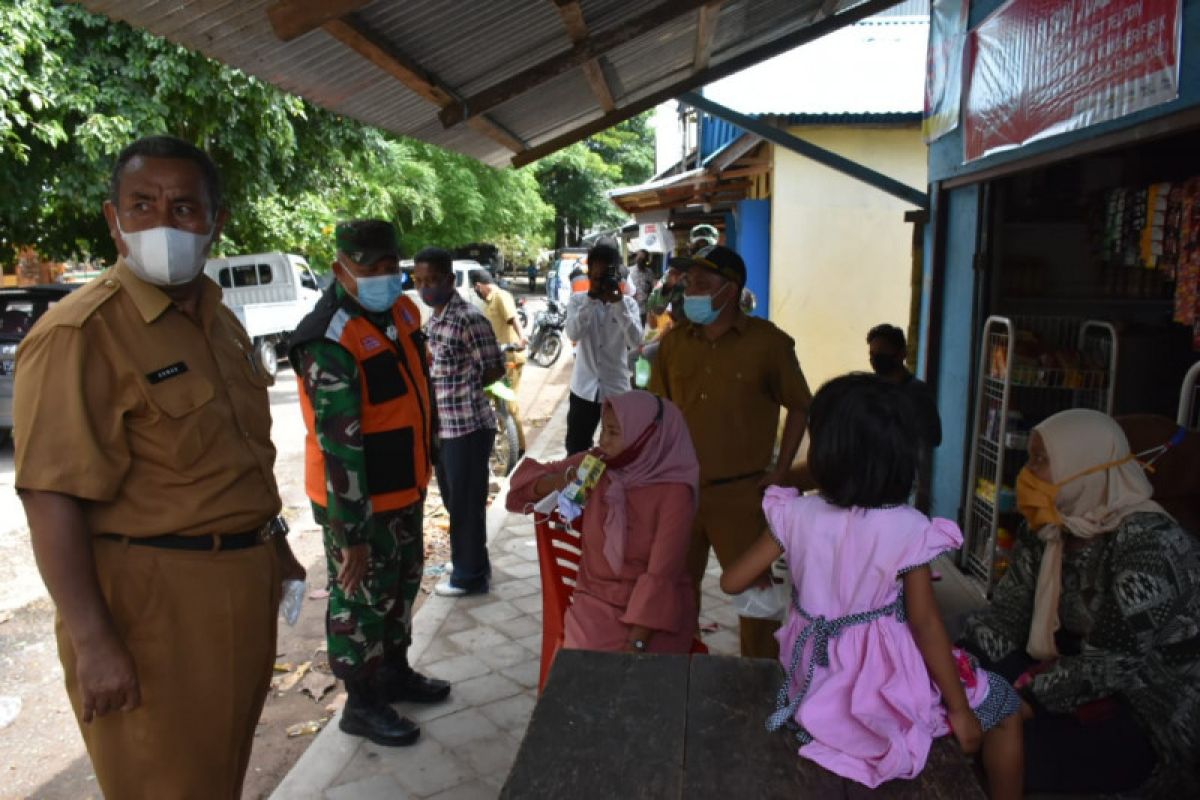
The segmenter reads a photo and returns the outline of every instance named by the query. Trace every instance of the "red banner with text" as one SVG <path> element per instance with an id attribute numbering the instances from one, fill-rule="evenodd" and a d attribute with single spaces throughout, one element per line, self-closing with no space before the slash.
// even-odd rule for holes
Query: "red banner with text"
<path id="1" fill-rule="evenodd" d="M 969 39 L 969 77 L 964 110 L 964 158 L 970 161 L 1063 132 L 1081 129 L 1175 99 L 1178 95 L 1182 0 L 1009 0 L 975 29 Z"/>

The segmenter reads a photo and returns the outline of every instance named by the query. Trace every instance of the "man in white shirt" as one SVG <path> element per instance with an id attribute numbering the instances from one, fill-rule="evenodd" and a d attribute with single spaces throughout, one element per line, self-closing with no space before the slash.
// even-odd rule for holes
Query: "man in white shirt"
<path id="1" fill-rule="evenodd" d="M 629 391 L 631 374 L 627 353 L 641 343 L 642 329 L 637 301 L 621 291 L 619 274 L 620 254 L 613 244 L 599 243 L 588 252 L 589 292 L 572 295 L 568 304 L 565 330 L 566 336 L 577 343 L 576 360 L 572 376 L 566 440 L 566 450 L 569 455 L 590 449 L 601 415 L 603 400 Z"/>

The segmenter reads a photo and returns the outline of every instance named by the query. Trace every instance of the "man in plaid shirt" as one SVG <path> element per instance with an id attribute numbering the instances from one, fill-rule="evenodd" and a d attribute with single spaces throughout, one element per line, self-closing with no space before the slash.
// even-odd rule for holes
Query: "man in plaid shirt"
<path id="1" fill-rule="evenodd" d="M 438 595 L 455 596 L 488 592 L 491 572 L 486 539 L 486 508 L 490 453 L 495 441 L 496 418 L 483 388 L 505 376 L 504 361 L 490 323 L 480 311 L 466 302 L 455 289 L 451 253 L 439 248 L 427 248 L 415 255 L 413 279 L 423 301 L 435 311 L 427 326 L 431 356 L 430 376 L 436 403 L 440 447 L 436 470 L 437 480 L 450 520 L 452 570 L 448 579 L 434 587 Z"/>

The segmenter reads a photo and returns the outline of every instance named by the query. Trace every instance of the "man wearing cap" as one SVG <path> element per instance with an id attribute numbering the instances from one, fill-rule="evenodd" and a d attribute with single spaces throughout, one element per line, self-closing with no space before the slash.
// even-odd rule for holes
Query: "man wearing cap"
<path id="1" fill-rule="evenodd" d="M 338 726 L 344 732 L 388 747 L 413 744 L 420 730 L 390 706 L 395 702 L 433 703 L 447 698 L 450 684 L 418 674 L 408 665 L 412 608 L 423 573 L 423 505 L 432 470 L 431 455 L 434 424 L 420 311 L 403 293 L 395 228 L 382 220 L 356 220 L 335 226 L 337 254 L 332 266 L 335 280 L 291 337 L 289 355 L 300 385 L 301 408 L 306 426 L 306 488 L 317 523 L 322 526 L 330 586 L 326 624 L 329 659 L 333 674 L 345 682 L 348 698 Z"/>
<path id="2" fill-rule="evenodd" d="M 502 347 L 514 348 L 504 352 L 509 384 L 514 392 L 518 390 L 526 357 L 522 351 L 526 348 L 527 340 L 521 329 L 516 305 L 511 293 L 497 286 L 491 274 L 485 270 L 471 270 L 469 280 L 478 297 L 483 301 L 483 313 L 490 323 L 498 344 Z M 519 412 L 519 404 L 514 400 L 508 404 L 510 412 L 517 425 L 519 454 L 523 455 L 526 448 L 525 434 Z"/>
<path id="3" fill-rule="evenodd" d="M 628 352 L 641 344 L 642 327 L 636 301 L 621 290 L 619 272 L 619 251 L 610 243 L 597 243 L 588 252 L 589 289 L 586 293 L 574 294 L 568 304 L 564 329 L 567 337 L 578 343 L 571 379 L 565 447 L 569 456 L 592 448 L 595 431 L 600 422 L 603 400 L 630 391 L 632 371 L 628 359 Z"/>
<path id="4" fill-rule="evenodd" d="M 304 577 L 283 536 L 269 534 L 281 504 L 273 472 L 276 451 L 270 437 L 269 375 L 260 370 L 242 326 L 221 301 L 221 289 L 203 274 L 206 256 L 226 221 L 217 169 L 207 154 L 185 141 L 153 135 L 128 145 L 117 158 L 103 212 L 119 257 L 114 266 L 49 309 L 24 341 L 18 354 L 14 404 L 15 484 L 26 510 L 36 562 L 57 609 L 56 632 L 66 688 L 101 790 L 105 797 L 239 798 L 275 656 L 277 612 L 282 578 Z"/>
<path id="5" fill-rule="evenodd" d="M 432 364 L 432 379 L 438 412 L 439 461 L 437 467 L 438 486 L 450 519 L 452 571 L 447 579 L 434 586 L 437 594 L 450 597 L 486 593 L 490 587 L 491 569 L 487 546 L 486 512 L 490 455 L 494 445 L 497 425 L 494 411 L 484 388 L 505 376 L 505 365 L 489 321 L 456 291 L 451 254 L 442 248 L 426 247 L 415 256 L 413 278 L 423 301 L 434 310 L 427 327 Z"/>
<path id="6" fill-rule="evenodd" d="M 811 395 L 795 354 L 794 341 L 770 322 L 745 315 L 738 302 L 746 279 L 745 265 L 738 253 L 716 244 L 702 249 L 689 258 L 683 306 L 687 320 L 664 335 L 652 376 L 649 390 L 675 402 L 685 415 L 701 467 L 701 489 L 688 566 L 698 592 L 712 545 L 722 566 L 727 566 L 749 547 L 767 525 L 760 506 L 764 487 L 783 483 L 802 439 Z M 742 656 L 769 658 L 777 656 L 776 621 L 741 617 L 740 621 Z M 787 413 L 778 457 L 773 459 L 781 408 Z"/>

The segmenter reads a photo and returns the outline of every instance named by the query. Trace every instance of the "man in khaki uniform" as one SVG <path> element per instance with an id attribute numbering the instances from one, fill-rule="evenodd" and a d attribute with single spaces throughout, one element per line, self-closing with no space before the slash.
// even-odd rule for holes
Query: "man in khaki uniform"
<path id="1" fill-rule="evenodd" d="M 17 357 L 14 407 L 15 481 L 26 511 L 37 563 L 58 611 L 56 627 L 66 686 L 102 791 L 109 798 L 239 798 L 255 729 L 271 678 L 281 578 L 304 576 L 284 538 L 269 535 L 280 501 L 274 477 L 267 375 L 260 373 L 244 330 L 220 301 L 220 288 L 202 274 L 205 257 L 225 221 L 216 169 L 206 154 L 181 140 L 149 136 L 130 145 L 118 157 L 104 213 L 119 254 L 118 264 L 50 309 L 22 344 Z"/>
<path id="2" fill-rule="evenodd" d="M 469 280 L 476 293 L 484 303 L 483 312 L 491 325 L 498 344 L 502 347 L 510 345 L 520 349 L 505 352 L 508 382 L 514 393 L 518 391 L 526 356 L 522 351 L 528 343 L 521 329 L 516 305 L 512 294 L 496 285 L 490 273 L 480 269 L 470 272 Z M 509 402 L 509 410 L 517 424 L 519 451 L 522 455 L 526 449 L 526 441 L 517 401 Z"/>
<path id="3" fill-rule="evenodd" d="M 700 464 L 700 495 L 688 565 L 698 593 L 705 571 L 711 546 L 723 568 L 736 560 L 767 527 L 761 504 L 764 487 L 785 483 L 803 436 L 811 395 L 795 354 L 794 341 L 770 322 L 744 314 L 739 301 L 747 277 L 744 262 L 736 252 L 717 244 L 700 249 L 679 266 L 687 267 L 687 289 L 682 303 L 687 320 L 664 335 L 652 375 L 649 391 L 672 400 L 684 413 Z M 774 635 L 778 621 L 741 617 L 740 622 L 741 654 L 746 657 L 775 658 L 779 650 Z M 776 458 L 774 454 L 781 410 L 788 412 Z"/>

